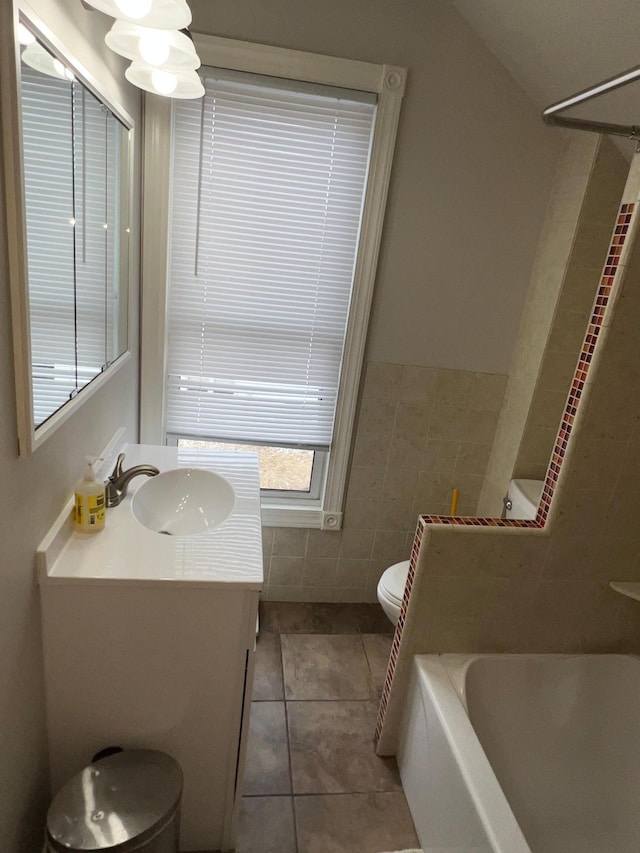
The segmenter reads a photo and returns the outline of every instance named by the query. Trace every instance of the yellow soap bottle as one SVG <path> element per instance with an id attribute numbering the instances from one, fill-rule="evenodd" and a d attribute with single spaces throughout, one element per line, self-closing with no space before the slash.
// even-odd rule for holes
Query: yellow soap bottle
<path id="1" fill-rule="evenodd" d="M 105 486 L 103 482 L 96 480 L 93 466 L 98 458 L 87 456 L 84 476 L 82 480 L 78 482 L 75 488 L 75 502 L 74 521 L 75 529 L 84 533 L 96 533 L 105 528 Z"/>

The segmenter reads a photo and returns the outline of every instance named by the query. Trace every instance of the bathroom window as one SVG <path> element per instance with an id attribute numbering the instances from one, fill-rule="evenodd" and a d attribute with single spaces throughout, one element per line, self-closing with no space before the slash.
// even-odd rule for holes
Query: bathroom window
<path id="1" fill-rule="evenodd" d="M 383 202 L 387 176 L 377 175 L 376 136 L 380 110 L 379 92 L 305 79 L 290 79 L 263 72 L 254 61 L 250 73 L 234 68 L 203 68 L 201 72 L 206 94 L 202 100 L 174 102 L 171 113 L 171 150 L 169 156 L 167 291 L 164 323 L 163 440 L 172 443 L 259 449 L 265 521 L 280 524 L 338 527 L 355 399 L 371 295 L 377 239 L 364 224 L 373 203 L 372 185 L 380 184 Z M 359 346 L 350 339 L 360 324 Z M 367 287 L 362 281 L 369 263 Z"/>
<path id="2" fill-rule="evenodd" d="M 230 451 L 250 451 L 256 453 L 258 457 L 260 477 L 260 487 L 265 497 L 290 497 L 294 493 L 301 498 L 317 499 L 320 493 L 327 454 L 321 454 L 316 451 L 296 448 L 265 445 L 252 445 L 212 441 L 208 439 L 183 438 L 175 436 L 175 443 L 180 447 Z"/>
<path id="3" fill-rule="evenodd" d="M 245 442 L 270 448 L 260 453 L 261 480 L 287 492 L 287 477 L 275 477 L 278 456 L 293 469 L 297 451 L 306 451 L 306 458 L 319 463 L 330 447 L 377 98 L 365 93 L 205 68 L 201 74 L 206 94 L 201 100 L 179 102 L 174 106 L 166 405 L 166 427 L 168 436 L 203 437 L 220 442 Z M 310 492 L 311 475 L 305 488 L 291 488 L 298 498 L 320 496 Z"/>

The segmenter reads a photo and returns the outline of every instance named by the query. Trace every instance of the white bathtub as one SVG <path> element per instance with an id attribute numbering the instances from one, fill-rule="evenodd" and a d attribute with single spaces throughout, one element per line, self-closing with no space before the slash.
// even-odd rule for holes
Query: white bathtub
<path id="1" fill-rule="evenodd" d="M 424 853 L 638 853 L 640 849 L 640 658 L 623 655 L 447 655 L 416 656 L 402 728 L 398 762 L 405 792 Z"/>

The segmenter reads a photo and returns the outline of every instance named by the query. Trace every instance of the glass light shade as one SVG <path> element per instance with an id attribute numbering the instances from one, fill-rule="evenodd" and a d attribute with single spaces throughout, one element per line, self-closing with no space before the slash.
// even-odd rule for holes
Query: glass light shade
<path id="1" fill-rule="evenodd" d="M 18 24 L 18 39 L 20 44 L 25 46 L 31 44 L 35 42 L 35 37 L 27 27 L 20 21 Z"/>
<path id="2" fill-rule="evenodd" d="M 204 87 L 196 71 L 192 69 L 188 70 L 177 66 L 165 66 L 158 68 L 134 60 L 124 73 L 128 81 L 134 85 L 153 94 L 163 95 L 179 99 L 193 99 L 202 97 L 205 92 Z"/>
<path id="3" fill-rule="evenodd" d="M 152 0 L 115 0 L 117 6 L 121 13 L 137 19 L 143 18 L 148 14 L 151 9 L 152 4 Z"/>
<path id="4" fill-rule="evenodd" d="M 128 59 L 148 65 L 177 67 L 186 70 L 194 70 L 201 65 L 192 41 L 187 35 L 179 31 L 156 29 L 139 26 L 126 21 L 116 20 L 104 40 L 110 49 Z"/>
<path id="5" fill-rule="evenodd" d="M 50 53 L 38 43 L 34 42 L 26 46 L 21 55 L 21 61 L 33 69 L 48 76 L 59 79 L 65 79 L 71 81 L 75 79 L 73 73 L 57 58 Z"/>
<path id="6" fill-rule="evenodd" d="M 154 69 L 151 73 L 151 83 L 154 89 L 157 93 L 165 96 L 169 96 L 177 89 L 178 79 L 176 75 L 170 72 L 164 70 Z"/>
<path id="7" fill-rule="evenodd" d="M 170 47 L 168 38 L 164 37 L 162 33 L 170 33 L 174 31 L 153 30 L 141 36 L 138 43 L 138 48 L 141 58 L 148 64 L 155 66 L 166 64 L 169 59 L 170 53 Z"/>
<path id="8" fill-rule="evenodd" d="M 89 5 L 112 17 L 151 28 L 173 30 L 179 30 L 189 26 L 192 18 L 190 9 L 185 0 L 85 0 Z"/>

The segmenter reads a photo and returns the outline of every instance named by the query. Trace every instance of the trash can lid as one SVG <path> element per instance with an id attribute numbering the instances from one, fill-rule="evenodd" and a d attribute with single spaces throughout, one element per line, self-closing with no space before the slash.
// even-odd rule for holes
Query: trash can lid
<path id="1" fill-rule="evenodd" d="M 86 767 L 63 786 L 54 798 L 47 815 L 47 836 L 56 849 L 68 851 L 94 851 L 126 849 L 127 842 L 134 840 L 139 843 L 153 837 L 177 808 L 181 800 L 183 778 L 179 764 L 170 755 L 156 750 L 130 749 L 104 758 Z"/>

